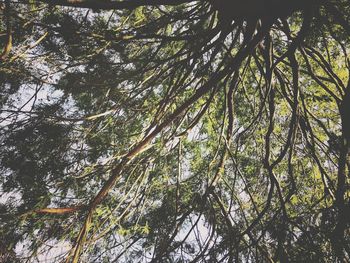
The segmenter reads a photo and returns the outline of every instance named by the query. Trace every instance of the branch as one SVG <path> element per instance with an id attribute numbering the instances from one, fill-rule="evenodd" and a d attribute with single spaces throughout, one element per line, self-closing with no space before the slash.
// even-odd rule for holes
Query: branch
<path id="1" fill-rule="evenodd" d="M 72 213 L 80 210 L 85 207 L 83 206 L 73 206 L 75 207 L 57 208 L 44 208 L 42 209 L 34 210 L 33 213 L 42 214 L 63 214 Z"/>
<path id="2" fill-rule="evenodd" d="M 4 9 L 6 25 L 6 39 L 4 47 L 2 52 L 0 55 L 0 61 L 5 60 L 5 59 L 8 55 L 10 52 L 12 48 L 12 31 L 10 17 L 10 0 L 6 0 L 5 3 L 5 9 Z M 0 9 L 2 9 L 1 7 Z"/>
<path id="3" fill-rule="evenodd" d="M 136 8 L 140 6 L 148 6 L 169 5 L 174 5 L 172 6 L 179 5 L 184 3 L 188 3 L 199 0 L 141 0 L 113 1 L 107 0 L 103 1 L 97 0 L 38 0 L 41 2 L 46 3 L 52 5 L 67 6 L 81 8 L 89 8 L 105 10 L 118 10 L 127 9 L 131 10 Z"/>

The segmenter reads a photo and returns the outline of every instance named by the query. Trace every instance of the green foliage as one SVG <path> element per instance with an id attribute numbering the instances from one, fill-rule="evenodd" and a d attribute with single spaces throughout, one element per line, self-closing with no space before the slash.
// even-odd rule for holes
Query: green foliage
<path id="1" fill-rule="evenodd" d="M 57 246 L 69 248 L 61 253 L 54 252 L 50 262 L 79 259 L 83 262 L 338 262 L 349 260 L 350 253 L 349 210 L 349 116 L 345 114 L 349 99 L 349 2 L 341 0 L 327 3 L 314 2 L 314 10 L 308 10 L 309 6 L 278 15 L 276 10 L 250 10 L 262 16 L 233 17 L 222 11 L 214 1 L 198 1 L 170 6 L 145 5 L 128 9 L 102 10 L 48 5 L 37 0 L 26 3 L 11 3 L 11 20 L 14 44 L 8 59 L 2 61 L 0 69 L 0 170 L 1 174 L 0 225 L 0 239 L 8 241 L 6 245 L 0 242 L 0 257 L 39 262 Z M 6 31 L 6 25 L 2 22 L 0 29 Z"/>

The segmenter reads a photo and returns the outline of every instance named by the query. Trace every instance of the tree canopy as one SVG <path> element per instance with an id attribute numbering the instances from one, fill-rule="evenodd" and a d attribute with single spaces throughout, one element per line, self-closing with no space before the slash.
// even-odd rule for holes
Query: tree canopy
<path id="1" fill-rule="evenodd" d="M 347 0 L 20 0 L 4 0 L 0 5 L 2 20 L 0 24 L 1 53 L 0 58 L 0 262 L 291 262 L 350 262 L 350 56 L 350 4 Z"/>

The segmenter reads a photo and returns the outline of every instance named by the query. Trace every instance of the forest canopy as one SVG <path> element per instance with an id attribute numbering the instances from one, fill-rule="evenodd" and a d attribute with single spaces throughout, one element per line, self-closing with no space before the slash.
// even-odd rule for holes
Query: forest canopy
<path id="1" fill-rule="evenodd" d="M 5 0 L 0 2 L 0 189 L 0 262 L 272 262 L 350 262 L 350 2 L 345 0 L 27 0 Z"/>

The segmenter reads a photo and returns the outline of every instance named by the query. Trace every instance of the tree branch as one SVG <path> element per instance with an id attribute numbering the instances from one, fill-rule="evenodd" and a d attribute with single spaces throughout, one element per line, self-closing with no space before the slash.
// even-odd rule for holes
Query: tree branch
<path id="1" fill-rule="evenodd" d="M 67 6 L 81 8 L 89 8 L 107 10 L 118 10 L 127 9 L 131 10 L 136 8 L 140 6 L 148 6 L 169 5 L 178 5 L 184 3 L 189 3 L 197 0 L 143 0 L 111 1 L 107 0 L 103 1 L 97 0 L 40 0 L 38 1 L 52 5 Z"/>

